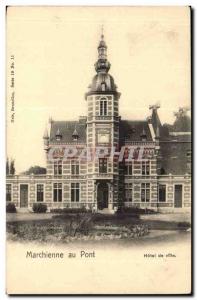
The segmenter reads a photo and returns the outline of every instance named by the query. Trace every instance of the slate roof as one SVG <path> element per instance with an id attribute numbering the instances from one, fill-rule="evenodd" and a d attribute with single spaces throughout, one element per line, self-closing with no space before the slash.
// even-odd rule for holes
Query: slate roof
<path id="1" fill-rule="evenodd" d="M 160 141 L 160 154 L 158 168 L 159 166 L 158 174 L 161 174 L 161 170 L 162 168 L 162 173 L 167 175 L 170 173 L 173 175 L 179 175 L 187 173 L 190 173 L 190 168 L 189 170 L 188 165 L 191 161 L 191 135 L 180 135 L 176 136 L 169 136 L 165 138 L 161 136 Z M 81 143 L 86 143 L 86 126 L 85 122 L 75 121 L 53 121 L 51 124 L 50 138 L 49 142 L 52 144 L 63 143 L 74 143 L 72 144 Z M 152 141 L 151 133 L 149 128 L 148 121 L 140 121 L 120 120 L 119 132 L 120 134 L 120 144 L 124 145 L 125 141 L 129 142 L 136 141 L 142 141 L 141 135 L 145 133 L 146 135 L 146 141 Z M 72 136 L 75 131 L 79 135 L 78 141 L 74 141 Z M 56 137 L 57 132 L 61 134 L 62 138 L 60 142 L 57 142 Z"/>
<path id="2" fill-rule="evenodd" d="M 155 133 L 158 127 L 159 127 L 160 131 L 162 127 L 159 116 L 158 115 L 157 109 L 153 109 L 152 112 L 151 120 Z"/>
<path id="3" fill-rule="evenodd" d="M 130 141 L 142 141 L 142 140 L 141 136 L 144 131 L 146 134 L 146 140 L 148 141 L 152 141 L 151 133 L 149 128 L 148 121 L 145 120 L 141 121 L 142 120 L 138 121 L 122 120 L 120 122 L 120 142 L 124 144 L 125 140 Z"/>
<path id="4" fill-rule="evenodd" d="M 76 129 L 79 137 L 78 142 L 81 143 L 86 143 L 86 125 L 84 122 L 74 121 L 53 121 L 51 125 L 50 138 L 50 143 L 57 143 L 56 136 L 56 132 L 60 133 L 62 137 L 61 142 L 62 143 L 75 143 L 72 136 Z M 152 139 L 149 127 L 147 121 L 138 121 L 122 120 L 121 119 L 119 129 L 120 127 L 120 141 L 124 144 L 125 140 L 130 141 L 140 141 L 142 140 L 141 136 L 144 132 L 146 135 L 146 140 L 148 141 L 152 141 Z"/>
<path id="5" fill-rule="evenodd" d="M 98 73 L 100 74 L 96 74 L 93 78 L 91 85 L 89 86 L 89 90 L 87 94 L 89 94 L 97 92 L 102 92 L 103 94 L 102 85 L 104 82 L 105 84 L 105 90 L 106 92 L 115 93 L 117 92 L 117 86 L 116 86 L 113 78 L 110 74 L 106 73 Z"/>
<path id="6" fill-rule="evenodd" d="M 62 136 L 61 143 L 75 143 L 72 136 L 75 130 L 77 131 L 79 137 L 78 140 L 79 143 L 86 143 L 86 125 L 84 122 L 74 121 L 53 121 L 51 125 L 50 138 L 50 143 L 57 143 L 56 136 L 56 134 L 59 128 L 59 131 Z"/>

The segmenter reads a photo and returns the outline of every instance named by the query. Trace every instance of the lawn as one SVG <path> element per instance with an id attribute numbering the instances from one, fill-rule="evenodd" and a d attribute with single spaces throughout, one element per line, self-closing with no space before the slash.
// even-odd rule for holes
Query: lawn
<path id="1" fill-rule="evenodd" d="M 138 238 L 149 235 L 150 231 L 155 230 L 187 230 L 191 225 L 187 222 L 164 221 L 151 219 L 147 220 L 140 219 L 140 216 L 128 214 L 108 215 L 83 213 L 82 214 L 53 214 L 51 215 L 45 214 L 45 218 L 40 218 L 39 214 L 30 214 L 29 218 L 19 217 L 17 218 L 15 214 L 7 219 L 7 236 L 8 240 L 23 241 L 58 242 L 69 242 L 75 240 L 82 240 L 129 239 Z"/>

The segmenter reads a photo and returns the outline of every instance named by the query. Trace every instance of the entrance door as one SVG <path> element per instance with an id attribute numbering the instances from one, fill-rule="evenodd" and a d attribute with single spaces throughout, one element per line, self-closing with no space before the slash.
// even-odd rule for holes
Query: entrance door
<path id="1" fill-rule="evenodd" d="M 97 195 L 98 209 L 103 210 L 101 209 L 108 208 L 108 187 L 107 183 L 99 183 L 98 186 Z"/>
<path id="2" fill-rule="evenodd" d="M 174 204 L 175 208 L 182 208 L 182 185 L 175 185 L 175 200 Z"/>
<path id="3" fill-rule="evenodd" d="M 28 185 L 26 184 L 21 184 L 20 187 L 20 205 L 21 209 L 23 207 L 28 207 Z"/>

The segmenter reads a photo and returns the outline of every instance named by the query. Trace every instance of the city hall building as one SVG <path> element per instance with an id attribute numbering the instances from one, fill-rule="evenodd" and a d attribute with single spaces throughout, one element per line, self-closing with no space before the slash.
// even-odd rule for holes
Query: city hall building
<path id="1" fill-rule="evenodd" d="M 159 118 L 157 105 L 150 106 L 151 114 L 148 118 L 139 121 L 122 119 L 119 113 L 119 107 L 121 95 L 117 88 L 113 77 L 109 74 L 110 64 L 107 58 L 107 47 L 102 34 L 98 49 L 98 59 L 95 65 L 96 74 L 93 78 L 85 97 L 87 108 L 87 116 L 81 116 L 77 121 L 57 121 L 50 119 L 50 129 L 45 131 L 43 139 L 44 149 L 46 153 L 46 174 L 36 175 L 7 175 L 6 198 L 7 202 L 14 202 L 18 210 L 31 210 L 34 203 L 45 203 L 49 211 L 55 208 L 79 208 L 84 207 L 89 210 L 113 213 L 120 206 L 147 208 L 161 212 L 190 211 L 191 201 L 191 133 L 190 123 L 184 109 L 180 109 L 173 125 L 162 125 Z M 90 159 L 82 159 L 80 154 L 90 152 Z M 186 124 L 177 120 L 181 119 L 187 119 Z M 132 148 L 132 156 L 128 153 Z M 65 159 L 65 151 L 67 151 L 67 155 Z M 100 156 L 94 155 L 99 152 Z"/>

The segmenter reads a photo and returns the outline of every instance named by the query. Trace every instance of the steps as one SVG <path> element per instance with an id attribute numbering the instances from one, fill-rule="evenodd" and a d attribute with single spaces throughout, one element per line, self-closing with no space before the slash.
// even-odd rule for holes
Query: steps
<path id="1" fill-rule="evenodd" d="M 98 210 L 98 213 L 103 214 L 113 214 L 116 212 L 113 210 L 108 209 L 110 208 L 105 208 L 101 210 Z"/>
<path id="2" fill-rule="evenodd" d="M 26 208 L 17 208 L 17 212 L 20 213 L 28 213 L 32 211 L 33 210 L 29 210 L 31 209 L 24 207 Z"/>

